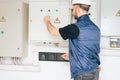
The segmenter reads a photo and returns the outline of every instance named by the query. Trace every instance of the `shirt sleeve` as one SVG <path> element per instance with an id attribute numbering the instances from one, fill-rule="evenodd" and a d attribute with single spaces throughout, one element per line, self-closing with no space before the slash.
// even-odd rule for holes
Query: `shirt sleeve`
<path id="1" fill-rule="evenodd" d="M 79 34 L 79 29 L 75 24 L 71 24 L 69 25 L 68 25 L 62 28 L 59 28 L 59 32 L 61 36 L 64 40 L 68 39 L 72 39 L 76 38 Z"/>

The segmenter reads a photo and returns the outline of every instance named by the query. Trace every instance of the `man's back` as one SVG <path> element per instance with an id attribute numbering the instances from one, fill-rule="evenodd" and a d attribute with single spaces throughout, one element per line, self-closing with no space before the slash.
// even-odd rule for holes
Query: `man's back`
<path id="1" fill-rule="evenodd" d="M 80 17 L 77 21 L 76 26 L 79 28 L 80 32 L 80 33 L 76 39 L 70 39 L 69 42 L 69 46 L 70 50 L 69 48 L 70 57 L 71 71 L 72 71 L 71 75 L 74 77 L 81 74 L 88 73 L 92 73 L 90 72 L 94 73 L 97 69 L 97 68 L 100 63 L 99 57 L 98 54 L 100 50 L 100 31 L 94 23 L 92 23 L 88 16 L 89 15 L 84 15 Z"/>

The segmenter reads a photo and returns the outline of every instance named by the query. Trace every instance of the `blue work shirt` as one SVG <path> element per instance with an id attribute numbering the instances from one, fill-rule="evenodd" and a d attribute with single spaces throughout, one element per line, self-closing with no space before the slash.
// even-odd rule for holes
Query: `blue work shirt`
<path id="1" fill-rule="evenodd" d="M 74 24 L 78 27 L 80 32 L 78 36 L 76 37 L 78 38 L 70 39 L 69 40 L 69 53 L 70 61 L 71 77 L 73 78 L 79 75 L 87 73 L 92 73 L 96 72 L 97 68 L 100 64 L 99 54 L 100 50 L 100 30 L 90 19 L 88 15 L 84 15 L 82 16 L 77 19 L 77 23 Z"/>

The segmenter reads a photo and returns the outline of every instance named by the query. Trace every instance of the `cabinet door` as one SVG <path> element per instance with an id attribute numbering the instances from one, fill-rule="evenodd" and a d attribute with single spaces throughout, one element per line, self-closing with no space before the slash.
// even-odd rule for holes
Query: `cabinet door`
<path id="1" fill-rule="evenodd" d="M 21 32 L 22 28 L 22 7 L 21 3 L 11 2 L 0 2 L 0 56 L 6 56 L 13 57 L 17 57 L 21 56 L 22 50 L 21 52 L 22 48 L 21 48 L 22 46 L 22 30 Z"/>
<path id="2" fill-rule="evenodd" d="M 120 0 L 101 0 L 101 31 L 102 35 L 113 36 L 120 36 Z"/>
<path id="3" fill-rule="evenodd" d="M 29 10 L 30 16 L 29 15 L 30 21 L 29 32 L 30 36 L 30 40 L 35 41 L 62 41 L 62 39 L 58 38 L 57 38 L 53 36 L 49 33 L 45 24 L 44 25 L 43 17 L 47 15 L 50 15 L 52 24 L 57 27 L 63 27 L 70 23 L 70 16 L 71 18 L 70 11 L 70 1 L 64 0 L 66 1 L 57 1 L 51 2 L 53 1 L 49 2 L 51 1 L 46 2 L 44 1 L 34 2 L 30 2 L 29 6 Z"/>

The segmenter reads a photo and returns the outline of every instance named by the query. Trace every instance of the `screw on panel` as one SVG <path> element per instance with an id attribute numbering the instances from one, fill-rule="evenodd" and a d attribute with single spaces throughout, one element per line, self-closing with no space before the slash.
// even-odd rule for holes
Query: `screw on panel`
<path id="1" fill-rule="evenodd" d="M 43 42 L 43 44 L 46 44 L 46 42 Z"/>
<path id="2" fill-rule="evenodd" d="M 58 9 L 56 9 L 56 12 L 58 12 Z"/>
<path id="3" fill-rule="evenodd" d="M 48 12 L 52 11 L 50 10 L 49 8 Z"/>
<path id="4" fill-rule="evenodd" d="M 32 22 L 32 20 L 29 21 Z"/>
<path id="5" fill-rule="evenodd" d="M 20 50 L 20 48 L 17 48 L 17 50 Z"/>
<path id="6" fill-rule="evenodd" d="M 1 31 L 1 34 L 4 34 L 4 31 Z"/>
<path id="7" fill-rule="evenodd" d="M 18 12 L 20 12 L 20 9 L 17 9 Z"/>
<path id="8" fill-rule="evenodd" d="M 42 8 L 40 11 L 43 12 Z"/>

